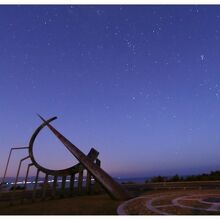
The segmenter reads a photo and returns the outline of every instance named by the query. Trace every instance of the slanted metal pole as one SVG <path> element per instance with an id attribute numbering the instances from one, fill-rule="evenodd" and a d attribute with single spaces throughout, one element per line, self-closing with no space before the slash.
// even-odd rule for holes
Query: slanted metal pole
<path id="1" fill-rule="evenodd" d="M 119 200 L 126 200 L 132 197 L 122 188 L 122 186 L 118 183 L 103 170 L 94 163 L 82 152 L 66 138 L 52 126 L 44 119 L 39 115 L 40 118 L 44 121 L 47 126 L 57 137 L 66 147 L 79 161 L 85 168 L 91 172 L 91 173 L 106 191 L 112 198 Z"/>

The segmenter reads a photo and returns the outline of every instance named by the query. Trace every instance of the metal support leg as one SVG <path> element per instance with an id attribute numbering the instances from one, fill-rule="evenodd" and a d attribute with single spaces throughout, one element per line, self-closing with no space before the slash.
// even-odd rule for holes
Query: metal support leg
<path id="1" fill-rule="evenodd" d="M 28 165 L 28 166 L 26 174 L 24 186 L 24 190 L 26 190 L 26 186 L 29 172 L 30 167 L 34 165 L 33 163 L 29 164 Z"/>
<path id="2" fill-rule="evenodd" d="M 19 167 L 18 168 L 16 177 L 14 186 L 13 191 L 15 191 L 17 183 L 20 170 L 22 162 L 30 157 L 28 156 L 20 160 Z"/>
<path id="3" fill-rule="evenodd" d="M 74 184 L 75 178 L 75 174 L 72 174 L 70 178 L 70 194 L 72 195 L 74 191 Z"/>
<path id="4" fill-rule="evenodd" d="M 42 198 L 44 201 L 46 194 L 46 193 L 48 186 L 48 174 L 45 174 L 45 177 L 43 187 Z"/>
<path id="5" fill-rule="evenodd" d="M 36 195 L 36 189 L 37 187 L 39 174 L 40 170 L 38 168 L 37 171 L 35 181 L 33 192 L 32 199 L 32 201 L 35 201 Z"/>
<path id="6" fill-rule="evenodd" d="M 83 168 L 82 166 L 79 172 L 78 179 L 78 193 L 81 194 L 82 192 L 83 177 Z"/>
<path id="7" fill-rule="evenodd" d="M 86 191 L 89 195 L 91 192 L 91 173 L 87 170 L 86 184 Z"/>
<path id="8" fill-rule="evenodd" d="M 61 196 L 63 197 L 65 193 L 66 177 L 67 176 L 62 176 L 62 180 L 61 191 Z"/>
<path id="9" fill-rule="evenodd" d="M 52 197 L 55 198 L 56 194 L 57 180 L 57 176 L 54 176 L 53 186 Z"/>

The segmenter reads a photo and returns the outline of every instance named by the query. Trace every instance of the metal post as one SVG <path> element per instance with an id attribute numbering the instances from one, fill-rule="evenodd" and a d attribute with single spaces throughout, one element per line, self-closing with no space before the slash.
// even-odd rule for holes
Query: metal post
<path id="1" fill-rule="evenodd" d="M 17 173 L 14 185 L 13 191 L 15 191 L 17 183 L 20 170 L 22 162 L 30 157 L 28 156 L 20 160 L 19 166 L 17 172 Z"/>
<path id="2" fill-rule="evenodd" d="M 39 174 L 40 170 L 38 168 L 37 171 L 35 179 L 34 189 L 33 190 L 32 201 L 34 201 L 36 196 L 36 189 L 37 187 Z"/>
<path id="3" fill-rule="evenodd" d="M 55 198 L 56 194 L 57 178 L 57 176 L 54 176 L 53 186 L 52 197 Z"/>
<path id="4" fill-rule="evenodd" d="M 29 172 L 30 167 L 34 165 L 33 163 L 29 164 L 28 165 L 28 166 L 26 174 L 24 186 L 24 190 L 26 190 L 26 186 Z"/>
<path id="5" fill-rule="evenodd" d="M 64 196 L 65 192 L 66 178 L 65 174 L 63 177 L 62 175 L 62 179 L 61 192 L 61 196 Z"/>
<path id="6" fill-rule="evenodd" d="M 26 191 L 26 188 L 28 176 L 30 167 L 34 165 L 33 163 L 29 164 L 28 163 L 28 167 L 26 173 L 24 187 L 24 191 Z M 23 198 L 21 201 L 23 203 L 25 199 L 25 194 Z"/>
<path id="7" fill-rule="evenodd" d="M 42 199 L 44 200 L 45 198 L 48 185 L 47 182 L 48 184 L 48 175 L 46 172 L 45 177 L 43 187 Z"/>
<path id="8" fill-rule="evenodd" d="M 86 191 L 89 195 L 91 192 L 91 175 L 89 171 L 87 170 L 86 184 Z"/>
<path id="9" fill-rule="evenodd" d="M 75 173 L 71 175 L 70 180 L 70 194 L 72 195 L 74 191 L 74 185 L 75 177 Z"/>
<path id="10" fill-rule="evenodd" d="M 78 193 L 81 194 L 82 192 L 83 177 L 83 167 L 80 167 L 79 171 L 78 180 Z"/>

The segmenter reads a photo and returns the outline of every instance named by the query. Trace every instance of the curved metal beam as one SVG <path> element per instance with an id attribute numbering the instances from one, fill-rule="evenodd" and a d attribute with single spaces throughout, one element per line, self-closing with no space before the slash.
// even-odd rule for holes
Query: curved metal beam
<path id="1" fill-rule="evenodd" d="M 36 160 L 34 156 L 33 150 L 34 142 L 36 138 L 39 133 L 46 125 L 46 124 L 51 122 L 58 118 L 57 117 L 53 117 L 44 122 L 36 129 L 31 138 L 29 144 L 29 155 L 33 164 L 42 172 L 49 174 L 47 175 L 57 176 L 61 176 L 72 175 L 70 174 L 79 172 L 80 164 L 80 163 L 77 164 L 68 168 L 59 170 L 54 170 L 46 168 L 40 165 Z M 94 161 L 98 156 L 99 153 L 93 148 L 92 148 L 88 154 L 87 157 L 91 159 L 90 160 Z"/>

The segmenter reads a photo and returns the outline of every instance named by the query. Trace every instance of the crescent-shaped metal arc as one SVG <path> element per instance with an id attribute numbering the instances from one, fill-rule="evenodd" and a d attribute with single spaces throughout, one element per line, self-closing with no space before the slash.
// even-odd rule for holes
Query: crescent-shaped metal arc
<path id="1" fill-rule="evenodd" d="M 37 162 L 34 156 L 33 150 L 34 142 L 37 136 L 42 129 L 49 123 L 55 120 L 58 117 L 53 117 L 44 122 L 36 129 L 31 138 L 29 144 L 29 155 L 32 162 L 36 168 L 40 171 L 49 174 L 47 175 L 58 176 L 64 176 L 73 174 L 79 172 L 79 170 L 81 166 L 81 164 L 79 163 L 75 165 L 65 169 L 55 170 L 49 169 L 42 166 Z M 99 153 L 93 148 L 92 148 L 88 154 L 87 157 L 91 159 L 93 161 L 97 158 Z"/>

